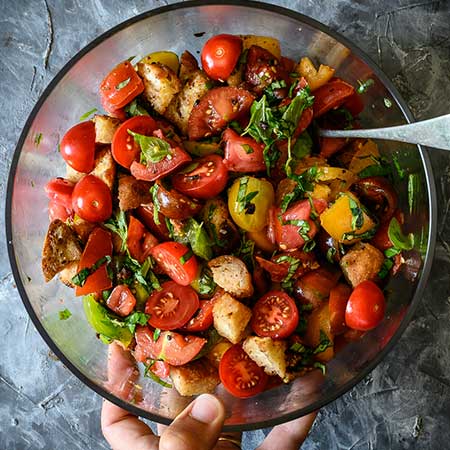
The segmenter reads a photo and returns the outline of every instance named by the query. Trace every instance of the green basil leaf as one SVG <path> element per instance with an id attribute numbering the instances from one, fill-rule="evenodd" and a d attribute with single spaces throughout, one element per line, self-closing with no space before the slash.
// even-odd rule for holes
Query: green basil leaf
<path id="1" fill-rule="evenodd" d="M 147 136 L 136 133 L 128 129 L 128 133 L 133 136 L 134 140 L 140 146 L 141 150 L 141 155 L 140 160 L 141 164 L 147 165 L 150 163 L 157 163 L 161 161 L 165 158 L 171 159 L 172 155 L 171 156 L 170 144 L 164 140 L 154 136 Z"/>
<path id="2" fill-rule="evenodd" d="M 131 80 L 131 77 L 128 78 L 117 84 L 115 88 L 116 90 L 120 90 L 127 86 Z"/>
<path id="3" fill-rule="evenodd" d="M 137 100 L 138 99 L 134 99 L 132 102 L 125 107 L 125 111 L 128 115 L 132 117 L 137 116 L 148 116 L 150 115 L 147 110 L 140 105 Z"/>
<path id="4" fill-rule="evenodd" d="M 89 117 L 93 114 L 99 110 L 96 108 L 94 108 L 89 111 L 88 111 L 79 117 L 79 121 L 83 121 Z"/>
<path id="5" fill-rule="evenodd" d="M 69 309 L 66 308 L 66 309 L 59 311 L 59 320 L 65 320 L 69 319 L 72 315 L 72 314 Z"/>
<path id="6" fill-rule="evenodd" d="M 395 248 L 403 250 L 411 250 L 414 246 L 414 235 L 411 233 L 406 236 L 402 233 L 401 227 L 397 219 L 393 217 L 390 222 L 388 229 L 388 236 Z"/>

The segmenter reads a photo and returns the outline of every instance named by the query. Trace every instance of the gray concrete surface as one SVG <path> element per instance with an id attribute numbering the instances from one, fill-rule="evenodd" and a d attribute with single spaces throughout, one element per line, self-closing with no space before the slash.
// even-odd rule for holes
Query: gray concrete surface
<path id="1" fill-rule="evenodd" d="M 439 198 L 439 235 L 433 270 L 420 308 L 398 345 L 367 379 L 342 398 L 322 409 L 307 442 L 303 445 L 304 450 L 329 449 L 365 450 L 378 449 L 450 449 L 450 306 L 449 293 L 450 253 L 450 156 L 442 151 L 431 154 Z M 50 449 L 79 450 L 109 448 L 102 437 L 99 425 L 100 398 L 81 383 L 53 357 L 27 317 L 14 285 L 3 239 L 0 239 L 0 339 L 2 343 L 0 356 L 0 450 Z M 15 145 L 27 116 L 46 85 L 71 56 L 103 31 L 136 14 L 171 2 L 156 1 L 90 0 L 0 0 L 0 194 L 3 209 L 8 169 Z M 400 90 L 418 119 L 429 118 L 450 111 L 450 1 L 392 0 L 316 0 L 286 1 L 272 2 L 289 7 L 314 17 L 353 40 L 379 63 Z M 263 437 L 263 430 L 245 435 L 243 448 L 252 450 Z M 2 237 L 4 216 L 0 215 Z"/>

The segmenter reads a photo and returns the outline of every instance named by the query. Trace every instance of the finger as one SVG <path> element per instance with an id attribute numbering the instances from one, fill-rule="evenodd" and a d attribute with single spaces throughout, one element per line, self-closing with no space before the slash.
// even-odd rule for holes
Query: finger
<path id="1" fill-rule="evenodd" d="M 111 446 L 113 450 L 154 450 L 158 449 L 158 438 L 152 433 L 151 429 L 135 416 L 108 401 L 104 401 L 102 408 L 101 419 L 102 432 L 105 438 Z"/>
<path id="2" fill-rule="evenodd" d="M 281 449 L 286 450 L 298 450 L 300 446 L 306 438 L 313 424 L 317 414 L 317 411 L 308 415 L 287 423 L 275 426 L 257 450 L 277 450 Z"/>
<path id="3" fill-rule="evenodd" d="M 163 433 L 160 438 L 159 450 L 211 450 L 216 443 L 222 429 L 225 418 L 225 410 L 221 402 L 214 396 L 207 394 L 203 394 L 195 399 L 189 406 L 182 411 L 168 428 Z"/>

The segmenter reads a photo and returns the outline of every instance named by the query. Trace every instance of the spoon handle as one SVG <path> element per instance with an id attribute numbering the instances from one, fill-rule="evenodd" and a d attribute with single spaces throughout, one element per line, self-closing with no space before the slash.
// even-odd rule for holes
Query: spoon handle
<path id="1" fill-rule="evenodd" d="M 450 114 L 441 116 L 427 120 L 404 125 L 384 128 L 368 129 L 340 130 L 320 130 L 320 135 L 326 137 L 371 138 L 396 141 L 422 145 L 446 150 L 450 150 Z"/>

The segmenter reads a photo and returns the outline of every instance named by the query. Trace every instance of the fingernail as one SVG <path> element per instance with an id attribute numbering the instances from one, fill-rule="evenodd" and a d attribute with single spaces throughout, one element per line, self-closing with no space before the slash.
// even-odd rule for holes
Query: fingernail
<path id="1" fill-rule="evenodd" d="M 213 396 L 208 394 L 201 394 L 198 398 L 194 400 L 192 408 L 190 414 L 195 420 L 208 424 L 214 422 L 220 413 L 220 404 L 218 400 Z"/>

